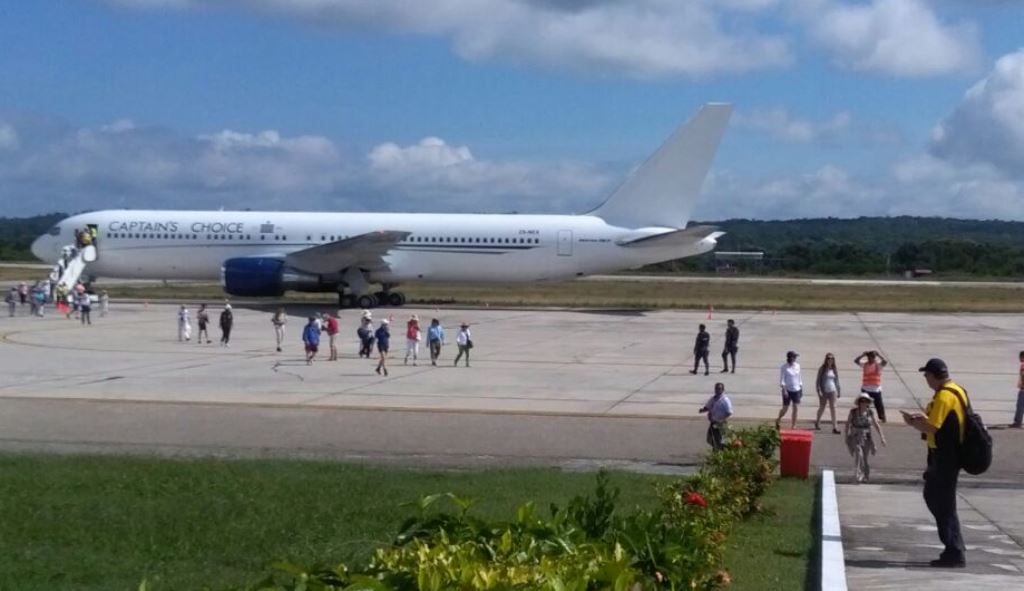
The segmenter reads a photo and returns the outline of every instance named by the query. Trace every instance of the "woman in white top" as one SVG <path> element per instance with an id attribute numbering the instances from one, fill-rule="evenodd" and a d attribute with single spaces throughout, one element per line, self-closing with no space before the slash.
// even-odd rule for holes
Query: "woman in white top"
<path id="1" fill-rule="evenodd" d="M 837 427 L 836 412 L 835 407 L 837 398 L 841 395 L 840 383 L 833 353 L 827 353 L 823 363 L 818 370 L 816 382 L 816 389 L 819 399 L 819 407 L 814 426 L 815 430 L 820 430 L 820 420 L 827 406 L 830 411 L 833 435 L 841 433 Z"/>
<path id="2" fill-rule="evenodd" d="M 802 398 L 803 388 L 800 364 L 796 361 L 799 354 L 790 350 L 787 354 L 787 362 L 780 367 L 780 383 L 782 398 L 782 408 L 776 421 L 776 427 L 780 428 L 782 419 L 792 405 L 791 428 L 795 428 L 797 419 L 798 407 Z"/>
<path id="3" fill-rule="evenodd" d="M 454 366 L 457 366 L 460 359 L 465 355 L 465 366 L 469 367 L 470 350 L 473 346 L 472 338 L 468 323 L 462 323 L 456 338 L 456 342 L 458 349 L 458 353 L 454 361 Z"/>

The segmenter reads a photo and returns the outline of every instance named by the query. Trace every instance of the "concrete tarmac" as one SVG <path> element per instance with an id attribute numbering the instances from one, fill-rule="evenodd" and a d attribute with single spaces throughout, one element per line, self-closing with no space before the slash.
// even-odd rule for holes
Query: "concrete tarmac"
<path id="1" fill-rule="evenodd" d="M 837 354 L 844 393 L 838 405 L 841 421 L 858 390 L 860 373 L 851 360 L 865 349 L 878 349 L 892 361 L 884 376 L 886 403 L 894 420 L 898 408 L 914 409 L 931 396 L 916 369 L 931 355 L 944 357 L 989 423 L 1008 423 L 1015 402 L 1016 360 L 1024 319 L 1008 315 L 946 315 L 729 312 L 710 319 L 697 312 L 377 309 L 374 316 L 394 315 L 391 375 L 385 378 L 373 374 L 374 362 L 355 357 L 357 311 L 342 311 L 341 361 L 304 364 L 299 334 L 311 307 L 291 305 L 285 352 L 276 354 L 268 311 L 237 307 L 231 347 L 220 348 L 214 307 L 213 344 L 190 342 L 176 341 L 176 305 L 113 304 L 111 315 L 86 326 L 62 316 L 0 318 L 0 446 L 10 449 L 107 450 L 346 457 L 427 458 L 439 463 L 565 463 L 607 460 L 679 465 L 695 461 L 704 448 L 704 421 L 696 413 L 719 379 L 726 384 L 736 410 L 736 422 L 771 420 L 779 408 L 778 370 L 788 348 L 801 352 L 807 389 L 799 424 L 806 428 L 818 403 L 811 384 L 826 350 Z M 431 367 L 423 345 L 417 365 L 403 365 L 405 319 L 415 312 L 425 324 L 436 315 L 447 327 L 450 342 L 462 320 L 471 323 L 475 345 L 470 368 L 451 366 L 455 346 L 445 347 L 439 367 Z M 908 428 L 889 423 L 890 444 L 874 462 L 877 476 L 914 479 L 922 464 L 923 446 Z M 1024 439 L 1020 430 L 995 431 L 999 454 L 991 478 L 1015 482 L 1024 472 Z M 718 374 L 725 317 L 734 317 L 742 329 L 738 373 Z M 825 431 L 816 439 L 814 463 L 837 467 L 842 476 L 850 464 L 840 437 Z M 692 376 L 692 341 L 698 323 L 708 324 L 712 334 L 712 374 Z"/>
<path id="2" fill-rule="evenodd" d="M 927 589 L 935 591 L 950 591 L 968 588 L 977 591 L 1002 591 L 1022 587 L 1024 580 L 1024 496 L 1014 489 L 961 487 L 958 492 L 958 511 L 967 552 L 967 569 L 938 569 L 930 567 L 928 562 L 938 557 L 943 548 L 938 538 L 934 520 L 924 504 L 920 487 L 867 484 L 839 486 L 838 492 L 848 587 L 852 591 L 893 591 L 907 589 Z"/>

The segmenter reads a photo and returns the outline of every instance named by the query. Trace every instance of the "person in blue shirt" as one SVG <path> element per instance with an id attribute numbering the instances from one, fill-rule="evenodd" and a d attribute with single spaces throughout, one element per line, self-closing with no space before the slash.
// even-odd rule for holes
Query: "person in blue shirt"
<path id="1" fill-rule="evenodd" d="M 307 365 L 311 365 L 317 353 L 320 340 L 320 329 L 315 316 L 309 316 L 307 325 L 303 328 L 302 339 L 305 346 L 306 358 Z"/>
<path id="2" fill-rule="evenodd" d="M 389 319 L 383 319 L 375 334 L 379 356 L 379 361 L 375 371 L 377 374 L 387 376 L 388 372 L 386 365 L 389 349 L 390 340 Z"/>
<path id="3" fill-rule="evenodd" d="M 427 332 L 427 338 L 430 354 L 432 366 L 436 366 L 442 346 L 444 343 L 444 331 L 437 318 L 433 318 Z"/>

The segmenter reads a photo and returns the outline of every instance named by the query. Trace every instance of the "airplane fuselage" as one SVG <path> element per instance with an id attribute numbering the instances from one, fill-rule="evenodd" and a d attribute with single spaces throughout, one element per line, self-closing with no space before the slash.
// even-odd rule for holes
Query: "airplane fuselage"
<path id="1" fill-rule="evenodd" d="M 620 246 L 618 241 L 670 230 L 666 228 L 630 229 L 615 227 L 594 216 L 470 214 L 412 214 L 378 213 L 110 210 L 76 215 L 61 222 L 58 227 L 39 239 L 33 249 L 39 258 L 52 262 L 59 256 L 61 247 L 74 242 L 74 231 L 95 224 L 98 232 L 98 259 L 87 267 L 89 276 L 115 278 L 219 280 L 224 260 L 241 257 L 279 257 L 311 247 L 377 231 L 398 229 L 411 234 L 386 255 L 388 269 L 372 270 L 367 278 L 372 282 L 397 283 L 412 281 L 443 282 L 509 282 L 559 280 L 589 274 L 609 272 L 706 252 L 714 247 L 714 241 L 695 241 L 691 246 L 637 250 Z"/>

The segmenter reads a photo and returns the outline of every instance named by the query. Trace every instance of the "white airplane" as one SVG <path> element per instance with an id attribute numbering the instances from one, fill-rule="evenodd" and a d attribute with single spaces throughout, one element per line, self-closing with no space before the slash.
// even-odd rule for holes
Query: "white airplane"
<path id="1" fill-rule="evenodd" d="M 589 274 L 606 273 L 704 253 L 713 249 L 722 233 L 709 226 L 686 227 L 733 108 L 729 104 L 707 104 L 684 124 L 599 207 L 583 215 L 452 214 L 136 210 L 106 210 L 80 214 L 63 220 L 34 242 L 31 250 L 40 260 L 55 263 L 65 245 L 74 243 L 75 230 L 90 227 L 97 231 L 95 248 L 86 259 L 85 278 L 220 280 L 227 294 L 251 297 L 280 297 L 288 290 L 338 293 L 342 306 L 403 305 L 406 297 L 393 289 L 403 282 L 532 282 L 564 280 Z"/>

